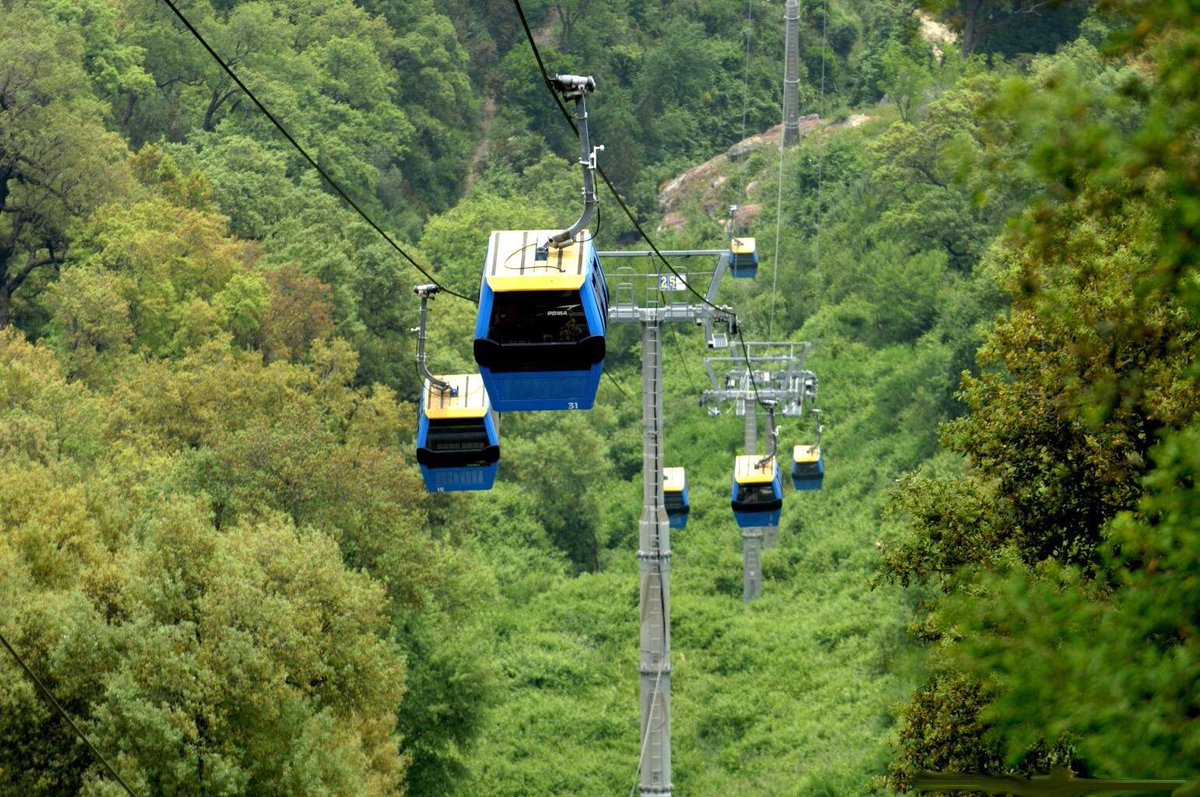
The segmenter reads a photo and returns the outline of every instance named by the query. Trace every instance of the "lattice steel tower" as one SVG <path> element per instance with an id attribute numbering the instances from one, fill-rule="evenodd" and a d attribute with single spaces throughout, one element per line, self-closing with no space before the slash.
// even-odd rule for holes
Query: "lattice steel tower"
<path id="1" fill-rule="evenodd" d="M 798 98 L 799 68 L 798 64 L 799 34 L 799 9 L 798 0 L 787 0 L 785 8 L 785 59 L 783 105 L 783 146 L 795 145 L 799 138 Z"/>

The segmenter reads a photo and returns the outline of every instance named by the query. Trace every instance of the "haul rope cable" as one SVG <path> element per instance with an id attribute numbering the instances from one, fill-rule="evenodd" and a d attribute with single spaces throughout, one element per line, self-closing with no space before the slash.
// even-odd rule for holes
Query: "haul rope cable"
<path id="1" fill-rule="evenodd" d="M 243 82 L 232 69 L 215 51 L 206 40 L 179 9 L 172 0 L 162 0 L 236 84 L 262 112 L 288 141 L 352 209 L 356 211 L 384 240 L 425 277 L 447 294 L 477 304 L 478 300 L 442 286 L 432 275 L 415 260 L 363 210 L 317 162 L 307 152 Z"/>
<path id="2" fill-rule="evenodd" d="M 615 199 L 639 234 L 647 243 L 659 259 L 673 275 L 682 280 L 687 289 L 703 302 L 715 310 L 721 311 L 720 307 L 714 305 L 692 287 L 661 253 L 637 220 L 601 166 L 597 165 L 596 169 Z M 513 0 L 517 12 L 544 82 L 559 108 L 561 113 L 578 135 L 578 129 L 571 115 L 563 104 L 554 88 L 519 0 Z"/>
<path id="3" fill-rule="evenodd" d="M 743 109 L 740 140 L 744 141 L 746 137 L 749 97 L 749 79 L 752 24 L 752 0 L 747 0 L 747 14 L 745 32 L 746 47 L 745 47 Z"/>
<path id="4" fill-rule="evenodd" d="M 100 762 L 108 772 L 124 789 L 130 797 L 138 797 L 135 793 L 83 732 L 57 700 L 46 686 L 10 644 L 6 638 L 0 632 L 0 642 L 14 658 L 26 674 L 30 678 L 68 724 L 84 744 Z"/>
<path id="5" fill-rule="evenodd" d="M 779 266 L 779 252 L 781 236 L 782 190 L 784 174 L 784 142 L 786 125 L 787 121 L 785 116 L 781 125 L 779 141 L 779 161 L 777 185 L 777 199 L 775 244 L 772 256 L 772 292 L 768 339 L 773 338 L 773 326 L 775 318 L 776 300 L 776 289 Z"/>
<path id="6" fill-rule="evenodd" d="M 634 216 L 602 168 L 598 166 L 596 168 L 609 190 L 639 234 L 644 239 L 661 262 L 670 270 L 672 274 L 681 280 L 687 289 L 709 307 L 722 313 L 727 312 L 711 302 L 692 287 L 661 253 L 656 245 Z M 561 112 L 578 135 L 578 130 L 573 119 L 562 102 L 554 88 L 519 0 L 512 0 L 545 84 L 553 97 Z M 738 324 L 738 333 L 742 343 L 743 354 L 754 389 L 756 400 L 761 404 L 746 345 Z M 736 314 L 731 314 L 736 324 Z"/>
<path id="7" fill-rule="evenodd" d="M 634 783 L 629 794 L 632 797 L 636 791 L 641 773 L 643 763 L 651 734 L 647 733 L 642 743 L 635 774 Z M 655 679 L 651 695 L 650 708 L 647 718 L 647 728 L 650 727 L 653 721 L 653 711 L 658 693 L 659 688 L 659 684 L 663 670 L 661 663 Z"/>
<path id="8" fill-rule="evenodd" d="M 819 134 L 818 143 L 818 161 L 815 248 L 815 265 L 820 266 L 820 240 L 822 216 L 823 160 L 824 152 L 824 135 Z M 828 0 L 824 0 L 822 20 L 822 46 L 820 92 L 820 117 L 823 121 L 826 115 L 825 98 L 826 73 L 827 37 L 827 27 L 829 7 Z"/>
<path id="9" fill-rule="evenodd" d="M 478 299 L 461 294 L 442 285 L 408 254 L 369 216 L 355 203 L 333 178 L 327 174 L 269 111 L 221 58 L 186 17 L 171 0 L 163 0 L 206 50 L 304 158 L 361 217 L 417 270 L 445 293 L 478 305 Z M 612 375 L 606 373 L 610 380 L 621 394 L 627 398 L 629 394 Z"/>

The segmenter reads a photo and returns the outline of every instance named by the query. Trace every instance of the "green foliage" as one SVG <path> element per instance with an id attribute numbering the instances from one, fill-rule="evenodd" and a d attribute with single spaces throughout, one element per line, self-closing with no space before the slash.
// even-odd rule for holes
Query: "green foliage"
<path id="1" fill-rule="evenodd" d="M 1021 572 L 998 576 L 993 583 L 994 598 L 973 605 L 962 601 L 951 609 L 970 633 L 962 664 L 996 680 L 998 697 L 989 713 L 1013 748 L 1027 743 L 1031 727 L 1072 734 L 1080 751 L 1100 772 L 1132 772 L 1174 778 L 1189 773 L 1198 739 L 1189 715 L 1197 693 L 1192 671 L 1196 657 L 1197 524 L 1195 480 L 1197 431 L 1194 424 L 1168 436 L 1154 454 L 1155 469 L 1146 479 L 1147 490 L 1135 513 L 1123 513 L 1113 522 L 1104 560 L 1113 576 L 1115 592 L 1091 582 L 1074 568 L 1053 566 L 1032 584 Z"/>
<path id="2" fill-rule="evenodd" d="M 398 793 L 409 772 L 420 773 L 469 739 L 487 692 L 477 650 L 463 643 L 488 632 L 470 619 L 493 588 L 472 563 L 430 538 L 419 479 L 395 450 L 413 428 L 412 418 L 383 387 L 371 395 L 353 390 L 354 355 L 344 344 L 314 349 L 311 366 L 263 365 L 260 356 L 237 354 L 218 339 L 175 361 L 124 361 L 100 393 L 66 382 L 53 355 L 8 331 L 3 341 L 6 463 L 0 558 L 7 563 L 1 589 L 12 599 L 5 634 L 42 667 L 42 674 L 132 784 L 162 794 Z M 83 754 L 6 659 L 5 719 L 4 789 L 33 794 L 85 793 L 104 788 L 98 762 Z M 27 763 L 56 761 L 52 777 Z"/>
<path id="3" fill-rule="evenodd" d="M 986 0 L 923 0 L 921 5 L 930 10 L 944 12 L 951 26 L 958 33 L 961 53 L 988 52 L 1010 56 L 1051 51 L 1075 38 L 1085 17 L 1096 3 L 1092 0 L 1061 0 L 1048 6 L 1035 0 L 1003 0 L 997 3 Z M 1030 14 L 1039 16 L 1037 25 L 1027 24 Z"/>
<path id="4" fill-rule="evenodd" d="M 641 456 L 635 330 L 612 329 L 600 402 L 592 413 L 504 417 L 502 481 L 489 495 L 427 497 L 412 461 L 414 280 L 425 280 L 337 199 L 161 5 L 142 0 L 21 3 L 0 13 L 0 190 L 5 312 L 41 344 L 0 332 L 0 599 L 5 630 L 138 790 L 156 794 L 613 794 L 637 780 L 636 558 Z M 727 204 L 743 204 L 763 262 L 759 281 L 724 287 L 751 339 L 815 340 L 829 479 L 820 494 L 788 494 L 778 541 L 763 554 L 764 598 L 743 607 L 739 539 L 728 514 L 729 470 L 743 423 L 695 409 L 702 342 L 682 330 L 667 343 L 667 458 L 688 468 L 693 510 L 687 531 L 673 535 L 675 781 L 682 794 L 875 794 L 921 767 L 1038 768 L 1058 762 L 1169 773 L 1193 757 L 1193 497 L 1196 335 L 1193 20 L 1186 4 L 1123 4 L 1168 33 L 1115 61 L 1099 51 L 1100 32 L 1123 18 L 1092 16 L 1084 37 L 1052 55 L 990 60 L 933 54 L 910 7 L 882 0 L 834 0 L 802 9 L 800 111 L 827 113 L 779 163 L 768 147 L 714 166 L 711 184 L 681 205 L 690 227 L 657 242 L 712 247 Z M 450 0 L 214 2 L 189 5 L 188 15 L 330 174 L 446 286 L 472 296 L 491 229 L 565 227 L 579 211 L 577 141 L 543 87 L 510 7 Z M 778 8 L 737 2 L 524 4 L 550 70 L 594 74 L 600 85 L 589 106 L 603 165 L 652 228 L 659 182 L 778 122 Z M 35 795 L 113 795 L 113 785 L 6 659 L 0 684 L 0 791 Z M 1069 3 L 1032 26 L 1029 3 L 992 4 L 968 51 L 1040 53 L 1071 37 L 1086 3 Z M 471 303 L 440 296 L 430 323 L 432 365 L 445 373 L 471 370 Z M 629 230 L 607 199 L 592 229 L 605 247 Z M 783 420 L 785 446 L 814 439 L 811 418 Z M 1103 629 L 1105 641 L 1084 647 L 1078 629 Z M 1125 717 L 1140 741 L 1118 745 Z M 937 645 L 923 665 L 917 640 Z"/>
<path id="5" fill-rule="evenodd" d="M 506 446 L 505 457 L 511 456 L 512 468 L 505 470 L 529 491 L 534 516 L 557 547 L 564 551 L 577 569 L 600 570 L 600 554 L 607 541 L 601 537 L 604 484 L 611 483 L 612 469 L 603 436 L 591 427 L 595 422 L 577 414 L 570 414 L 561 421 L 541 428 L 526 441 L 518 438 Z"/>
<path id="6" fill-rule="evenodd" d="M 84 69 L 84 42 L 78 32 L 32 6 L 0 7 L 0 144 L 0 327 L 14 320 L 13 295 L 33 277 L 35 286 L 42 271 L 61 262 L 67 246 L 67 226 L 105 201 L 122 196 L 129 176 L 122 161 L 127 151 L 121 139 L 103 128 L 101 103 L 94 97 Z"/>
<path id="7" fill-rule="evenodd" d="M 80 268 L 115 275 L 113 284 L 127 310 L 134 348 L 160 356 L 183 351 L 212 337 L 221 328 L 245 340 L 255 334 L 266 297 L 262 279 L 237 274 L 245 255 L 240 244 L 224 237 L 224 219 L 157 200 L 137 204 L 127 209 L 110 206 L 94 216 L 77 237 L 75 252 Z M 67 327 L 99 322 L 99 318 L 63 318 L 60 323 Z M 73 308 L 92 313 L 106 313 L 107 308 L 76 303 Z M 259 306 L 257 314 L 246 302 Z"/>
<path id="8" fill-rule="evenodd" d="M 1166 76 L 1194 73 L 1193 11 L 1111 3 L 1121 13 L 1142 19 L 1132 30 L 1179 25 L 1157 45 L 1125 49 L 1140 72 L 1100 65 L 1092 47 L 1083 41 L 1032 67 L 1030 79 L 1008 85 L 995 107 L 1035 142 L 1028 161 L 1045 192 L 993 254 L 993 266 L 1014 303 L 979 354 L 984 373 L 963 383 L 970 413 L 946 428 L 945 444 L 967 456 L 965 474 L 906 483 L 896 502 L 913 515 L 913 530 L 888 561 L 893 578 L 938 578 L 946 592 L 925 631 L 940 642 L 938 657 L 950 675 L 977 691 L 967 703 L 987 727 L 985 734 L 952 728 L 933 740 L 922 734 L 961 699 L 928 691 L 929 700 L 912 704 L 903 735 L 909 742 L 892 775 L 900 787 L 913 769 L 942 765 L 941 751 L 957 744 L 983 768 L 1048 766 L 1059 761 L 1103 775 L 1177 777 L 1194 763 L 1195 740 L 1188 717 L 1195 703 L 1189 575 L 1196 547 L 1188 506 L 1194 501 L 1194 458 L 1187 454 L 1196 431 L 1194 257 L 1178 247 L 1197 188 L 1188 164 L 1160 154 L 1187 137 L 1179 125 L 1195 117 L 1195 102 L 1175 93 L 1180 85 Z"/>

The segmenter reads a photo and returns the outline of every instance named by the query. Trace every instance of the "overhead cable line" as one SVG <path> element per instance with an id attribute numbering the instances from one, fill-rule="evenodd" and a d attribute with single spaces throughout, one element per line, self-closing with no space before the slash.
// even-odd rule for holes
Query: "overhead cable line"
<path id="1" fill-rule="evenodd" d="M 672 334 L 672 339 L 676 347 L 680 354 L 681 360 L 684 364 L 684 372 L 691 390 L 693 394 L 698 391 L 690 369 L 687 365 L 687 359 L 681 343 L 678 341 L 678 334 L 674 326 L 670 327 Z"/>
<path id="2" fill-rule="evenodd" d="M 262 112 L 288 141 L 351 208 L 355 211 L 397 252 L 425 277 L 449 295 L 477 304 L 478 300 L 442 286 L 430 273 L 415 260 L 356 203 L 326 171 L 318 164 L 242 81 L 225 61 L 221 58 L 181 11 L 172 0 L 162 0 L 236 84 Z"/>
<path id="3" fill-rule="evenodd" d="M 612 195 L 624 212 L 638 233 L 647 243 L 657 257 L 673 275 L 680 279 L 688 290 L 710 308 L 723 313 L 727 311 L 711 302 L 694 288 L 669 262 L 643 228 L 622 198 L 602 167 L 597 166 L 597 170 Z M 519 0 L 512 0 L 545 84 L 561 112 L 578 136 L 578 129 L 571 115 L 558 97 Z M 742 340 L 743 354 L 758 401 L 757 386 L 754 382 L 753 371 L 739 323 L 737 332 Z M 736 324 L 736 314 L 732 314 Z"/>
<path id="4" fill-rule="evenodd" d="M 608 370 L 605 370 L 604 373 L 609 379 L 612 384 L 625 399 L 632 401 L 632 397 Z"/>
<path id="5" fill-rule="evenodd" d="M 822 207 L 824 136 L 820 135 L 818 139 L 818 164 L 815 242 L 815 265 L 820 266 L 820 258 Z M 827 26 L 829 9 L 828 0 L 824 0 L 822 19 L 822 43 L 820 93 L 820 118 L 824 121 L 826 112 L 825 101 L 827 41 Z"/>
<path id="6" fill-rule="evenodd" d="M 653 241 L 641 226 L 628 208 L 603 170 L 598 168 L 599 173 L 612 194 L 635 227 L 639 234 L 647 243 L 655 254 L 667 267 L 673 275 L 680 279 L 690 292 L 711 308 L 720 312 L 727 312 L 710 301 L 691 286 L 689 281 L 683 278 L 662 254 Z M 753 384 L 753 372 L 748 353 L 736 314 L 731 314 L 737 327 L 739 336 L 742 340 L 743 355 Z M 756 400 L 758 400 L 757 384 L 755 387 Z M 520 0 L 513 0 L 519 5 Z M 531 46 L 534 41 L 530 38 Z"/>
<path id="7" fill-rule="evenodd" d="M 597 165 L 596 169 L 611 193 L 640 236 L 644 239 L 658 258 L 674 276 L 680 279 L 690 292 L 711 308 L 723 312 L 722 308 L 710 302 L 690 285 L 662 254 L 624 201 L 602 167 Z M 519 0 L 513 0 L 514 4 L 544 82 L 563 115 L 578 136 L 578 128 L 570 114 L 558 96 L 535 41 L 530 27 Z"/>
<path id="8" fill-rule="evenodd" d="M 32 670 L 0 632 L 0 642 L 8 651 L 17 662 L 25 673 L 36 685 L 48 701 L 52 704 L 59 714 L 68 724 L 79 738 L 114 779 L 122 786 L 129 797 L 138 797 L 131 788 L 121 777 L 65 710 L 42 681 Z"/>
<path id="9" fill-rule="evenodd" d="M 755 397 L 755 402 L 766 409 L 767 405 L 760 397 L 756 380 L 754 375 L 754 371 L 749 357 L 748 348 L 741 329 L 739 325 L 737 333 L 742 347 L 743 355 Z"/>
<path id="10" fill-rule="evenodd" d="M 690 292 L 711 308 L 720 312 L 726 312 L 721 308 L 714 304 L 701 294 L 677 271 L 660 251 L 656 245 L 642 227 L 626 204 L 620 196 L 615 187 L 602 169 L 598 169 L 599 173 L 612 194 L 640 235 L 647 243 L 660 261 L 670 270 L 673 275 L 680 279 Z"/>
<path id="11" fill-rule="evenodd" d="M 779 252 L 781 240 L 782 192 L 783 185 L 785 141 L 788 122 L 788 59 L 785 57 L 784 72 L 784 95 L 781 110 L 782 115 L 779 142 L 779 160 L 777 184 L 777 198 L 775 243 L 772 255 L 772 283 L 771 306 L 768 329 L 768 339 L 773 338 L 773 328 L 776 312 L 776 296 L 777 280 L 779 269 Z M 785 55 L 794 43 L 789 36 L 785 44 Z M 786 22 L 792 22 L 789 17 Z M 788 30 L 793 30 L 789 25 Z"/>
<path id="12" fill-rule="evenodd" d="M 629 797 L 633 797 L 637 788 L 648 744 L 651 734 L 647 733 L 642 743 L 638 761 L 635 773 L 634 783 L 630 790 Z M 660 668 L 657 672 L 651 695 L 649 714 L 647 718 L 647 726 L 651 725 L 653 718 L 653 710 L 655 705 L 662 673 L 664 669 Z"/>
<path id="13" fill-rule="evenodd" d="M 779 251 L 781 239 L 782 195 L 784 172 L 784 137 L 781 130 L 779 150 L 779 164 L 778 173 L 775 246 L 772 255 L 772 280 L 771 311 L 769 321 L 768 339 L 773 337 L 773 327 L 776 311 L 776 292 L 779 267 Z"/>
<path id="14" fill-rule="evenodd" d="M 746 45 L 745 50 L 744 77 L 744 98 L 740 140 L 745 140 L 746 135 L 749 100 L 749 81 L 752 23 L 752 0 L 747 0 L 747 10 L 745 34 Z"/>

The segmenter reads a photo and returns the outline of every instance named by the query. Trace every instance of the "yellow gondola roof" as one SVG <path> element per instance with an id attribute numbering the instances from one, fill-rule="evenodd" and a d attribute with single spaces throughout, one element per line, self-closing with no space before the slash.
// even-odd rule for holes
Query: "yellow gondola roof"
<path id="1" fill-rule="evenodd" d="M 453 397 L 449 392 L 443 392 L 426 380 L 424 387 L 424 413 L 431 420 L 483 418 L 490 409 L 490 403 L 481 376 L 477 374 L 459 374 L 457 375 L 441 375 L 437 377 L 457 389 L 458 395 Z"/>
<path id="2" fill-rule="evenodd" d="M 560 230 L 535 230 L 493 231 L 489 241 L 484 274 L 488 286 L 495 292 L 559 290 L 577 290 L 583 285 L 586 269 L 592 256 L 593 248 L 590 231 L 585 229 L 578 233 L 574 242 L 562 248 L 549 247 L 547 260 L 536 261 L 536 246 L 543 244 Z"/>
<path id="3" fill-rule="evenodd" d="M 664 467 L 663 472 L 664 481 L 663 486 L 664 492 L 671 493 L 678 493 L 683 491 L 686 486 L 685 468 L 681 467 Z"/>
<path id="4" fill-rule="evenodd" d="M 756 239 L 752 237 L 744 237 L 740 238 L 733 238 L 731 242 L 731 250 L 733 254 L 742 255 L 753 254 L 756 250 Z"/>
<path id="5" fill-rule="evenodd" d="M 819 445 L 802 445 L 794 446 L 793 455 L 793 462 L 802 464 L 819 462 L 821 456 Z"/>
<path id="6" fill-rule="evenodd" d="M 770 459 L 759 468 L 758 464 L 763 458 L 760 454 L 740 455 L 736 457 L 735 466 L 735 481 L 739 484 L 756 484 L 771 483 L 774 479 L 775 472 L 774 459 Z"/>

